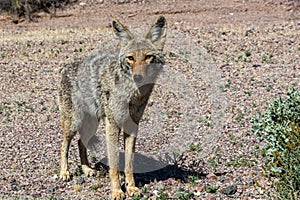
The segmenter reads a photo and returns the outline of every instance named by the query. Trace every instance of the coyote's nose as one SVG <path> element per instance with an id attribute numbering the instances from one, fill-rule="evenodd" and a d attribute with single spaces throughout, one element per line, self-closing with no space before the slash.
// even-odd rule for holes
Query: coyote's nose
<path id="1" fill-rule="evenodd" d="M 134 75 L 134 77 L 133 77 L 135 82 L 139 83 L 143 80 L 143 76 L 141 75 Z"/>

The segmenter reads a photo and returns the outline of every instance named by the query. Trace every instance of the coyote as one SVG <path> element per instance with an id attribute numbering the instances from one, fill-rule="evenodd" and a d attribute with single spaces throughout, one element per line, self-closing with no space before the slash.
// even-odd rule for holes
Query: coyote
<path id="1" fill-rule="evenodd" d="M 165 61 L 163 50 L 166 38 L 166 33 L 167 25 L 166 20 L 163 16 L 159 16 L 151 27 L 148 33 L 144 36 L 134 35 L 123 25 L 116 18 L 112 22 L 112 28 L 119 41 L 118 51 L 104 52 L 100 51 L 86 59 L 76 60 L 72 64 L 66 65 L 62 71 L 62 75 L 59 92 L 59 102 L 61 114 L 61 122 L 63 133 L 63 139 L 61 148 L 60 169 L 60 178 L 63 180 L 70 180 L 70 175 L 68 169 L 68 152 L 70 143 L 77 131 L 81 135 L 78 143 L 81 163 L 84 174 L 90 176 L 95 173 L 90 167 L 87 157 L 87 145 L 90 139 L 96 132 L 100 121 L 104 121 L 107 150 L 109 165 L 109 174 L 111 182 L 112 199 L 124 199 L 125 195 L 120 186 L 119 161 L 119 135 L 123 130 L 125 155 L 125 175 L 126 191 L 129 196 L 139 195 L 140 191 L 135 185 L 133 174 L 133 154 L 135 150 L 135 145 L 139 122 L 142 116 L 156 79 L 160 72 Z"/>

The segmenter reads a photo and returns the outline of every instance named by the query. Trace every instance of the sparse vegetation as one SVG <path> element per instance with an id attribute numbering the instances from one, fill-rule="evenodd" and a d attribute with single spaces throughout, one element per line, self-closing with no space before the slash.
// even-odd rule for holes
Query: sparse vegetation
<path id="1" fill-rule="evenodd" d="M 215 193 L 218 189 L 219 187 L 214 185 L 206 184 L 208 185 L 204 185 L 206 186 L 204 187 L 206 192 L 209 193 Z"/>
<path id="2" fill-rule="evenodd" d="M 214 157 L 209 157 L 208 161 L 207 161 L 209 164 L 214 170 L 215 172 L 217 165 L 216 158 Z"/>
<path id="3" fill-rule="evenodd" d="M 259 139 L 264 141 L 266 144 L 264 148 L 266 153 L 263 155 L 265 162 L 264 167 L 265 171 L 269 173 L 269 176 L 274 176 L 279 179 L 274 184 L 276 190 L 280 196 L 281 199 L 285 199 L 298 200 L 300 193 L 300 138 L 300 93 L 296 88 L 292 87 L 288 91 L 285 99 L 279 97 L 269 104 L 267 112 L 263 115 L 255 117 L 252 122 L 253 124 L 253 131 Z"/>
<path id="4" fill-rule="evenodd" d="M 191 143 L 189 146 L 190 151 L 195 151 L 199 152 L 203 149 L 201 149 L 201 144 L 200 143 L 196 144 L 195 143 Z"/>
<path id="5" fill-rule="evenodd" d="M 245 52 L 245 56 L 248 57 L 252 56 L 251 55 L 251 54 L 250 50 L 246 50 Z"/>
<path id="6" fill-rule="evenodd" d="M 94 184 L 92 187 L 93 190 L 96 190 L 101 187 L 101 184 Z"/>
<path id="7" fill-rule="evenodd" d="M 29 21 L 34 21 L 38 12 L 43 11 L 50 14 L 52 18 L 53 17 L 56 16 L 56 9 L 62 9 L 67 6 L 71 4 L 76 2 L 78 0 L 1 0 L 0 5 L 0 11 L 4 11 L 15 14 L 18 17 L 25 17 L 29 19 Z M 17 23 L 17 20 L 13 22 Z"/>
<path id="8" fill-rule="evenodd" d="M 135 194 L 132 198 L 132 200 L 142 200 L 142 198 L 138 196 L 135 196 Z"/>
<path id="9" fill-rule="evenodd" d="M 188 176 L 188 178 L 189 184 L 190 182 L 193 187 L 196 186 L 196 182 L 198 179 L 198 177 L 193 175 L 192 175 Z"/>
<path id="10" fill-rule="evenodd" d="M 268 64 L 272 63 L 272 58 L 274 57 L 272 53 L 268 54 L 266 54 L 262 56 L 262 63 L 268 63 Z"/>
<path id="11" fill-rule="evenodd" d="M 157 194 L 159 196 L 155 199 L 158 200 L 167 200 L 169 197 L 169 195 L 166 191 L 165 193 L 165 189 L 160 189 Z"/>
<path id="12" fill-rule="evenodd" d="M 194 197 L 194 193 L 193 192 L 189 192 L 179 191 L 177 194 L 177 196 L 178 200 L 186 200 L 190 199 Z"/>

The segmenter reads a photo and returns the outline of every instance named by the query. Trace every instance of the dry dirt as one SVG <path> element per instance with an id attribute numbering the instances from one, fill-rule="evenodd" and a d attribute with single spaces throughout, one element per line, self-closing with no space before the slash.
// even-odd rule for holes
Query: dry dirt
<path id="1" fill-rule="evenodd" d="M 110 24 L 111 18 L 117 18 L 131 29 L 149 27 L 157 15 L 164 15 L 168 21 L 168 41 L 165 49 L 167 60 L 165 79 L 155 90 L 141 128 L 141 135 L 137 148 L 137 152 L 165 152 L 174 153 L 174 158 L 170 164 L 154 172 L 136 174 L 136 182 L 142 193 L 143 199 L 189 199 L 267 199 L 268 192 L 272 192 L 272 185 L 263 175 L 262 165 L 263 161 L 259 149 L 264 144 L 257 140 L 251 131 L 251 119 L 259 112 L 264 112 L 267 103 L 276 97 L 283 96 L 287 88 L 294 84 L 299 88 L 300 64 L 300 24 L 299 1 L 277 0 L 260 1 L 256 0 L 216 0 L 212 1 L 196 0 L 151 0 L 143 2 L 118 4 L 106 1 L 99 3 L 95 1 L 84 1 L 57 13 L 57 17 L 50 19 L 46 13 L 40 13 L 37 22 L 30 23 L 22 18 L 17 25 L 11 21 L 16 17 L 1 13 L 0 18 L 1 36 L 0 45 L 0 199 L 109 199 L 110 193 L 107 167 L 99 161 L 104 158 L 96 152 L 90 153 L 91 164 L 98 172 L 97 177 L 86 177 L 80 172 L 77 144 L 73 141 L 70 151 L 70 169 L 74 178 L 69 182 L 61 182 L 58 178 L 61 131 L 59 123 L 59 112 L 57 104 L 57 90 L 59 82 L 60 69 L 75 58 L 87 56 L 95 49 L 113 47 L 117 42 L 113 39 Z M 224 189 L 232 189 L 231 194 L 225 194 Z"/>

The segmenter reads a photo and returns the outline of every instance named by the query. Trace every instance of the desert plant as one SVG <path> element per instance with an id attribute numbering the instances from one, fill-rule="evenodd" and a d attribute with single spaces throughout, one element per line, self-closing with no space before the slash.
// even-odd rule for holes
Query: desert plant
<path id="1" fill-rule="evenodd" d="M 165 193 L 164 190 L 166 189 L 160 189 L 157 194 L 156 200 L 165 200 L 169 199 L 169 197 L 168 193 Z"/>
<path id="2" fill-rule="evenodd" d="M 0 1 L 0 10 L 3 11 L 11 11 L 12 3 L 12 1 L 10 0 L 4 0 Z"/>
<path id="3" fill-rule="evenodd" d="M 16 14 L 19 17 L 23 17 L 23 16 L 27 17 L 30 21 L 32 21 L 34 17 L 38 12 L 43 11 L 52 15 L 50 16 L 53 17 L 56 15 L 56 10 L 57 8 L 62 9 L 67 6 L 76 2 L 78 0 L 1 0 L 0 3 L 0 11 L 4 11 Z"/>
<path id="4" fill-rule="evenodd" d="M 266 145 L 262 148 L 267 152 L 264 156 L 264 170 L 269 173 L 269 176 L 274 176 L 279 180 L 274 183 L 275 188 L 279 195 L 278 199 L 289 199 L 294 200 L 299 199 L 300 191 L 300 116 L 300 93 L 294 86 L 287 91 L 286 99 L 278 98 L 269 104 L 267 112 L 263 115 L 257 116 L 252 120 L 252 129 L 259 139 L 264 141 Z"/>

